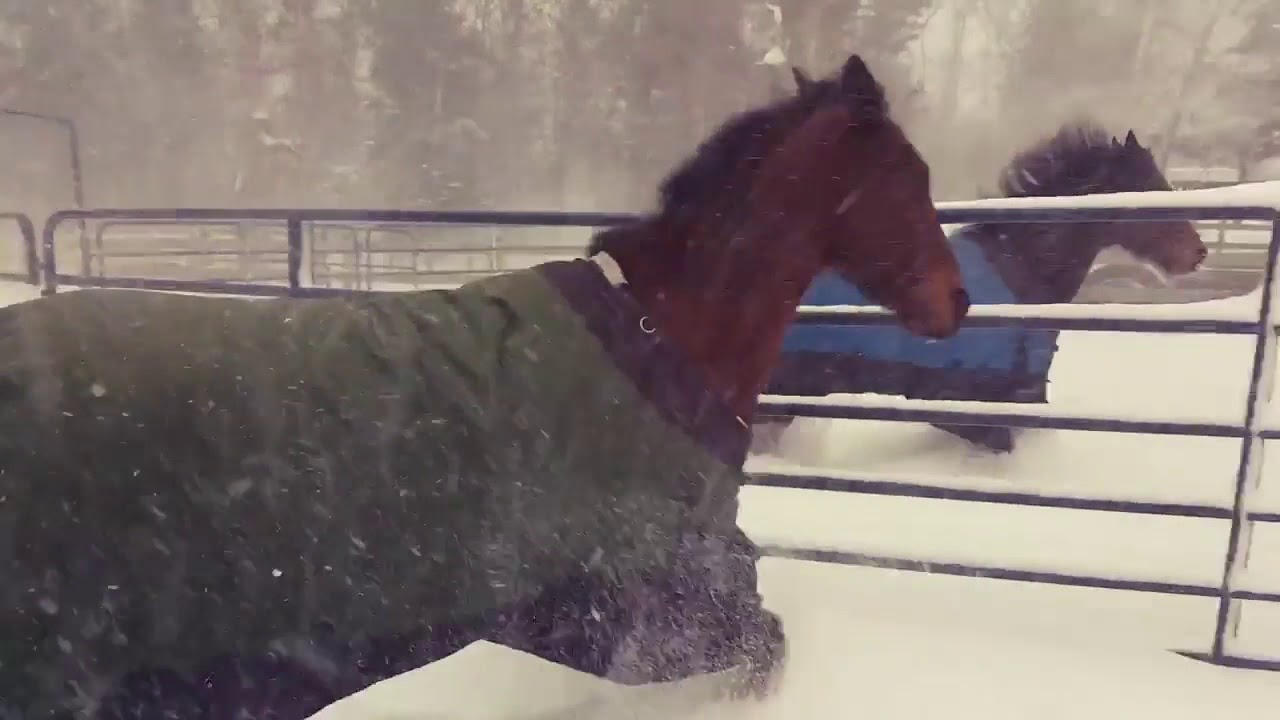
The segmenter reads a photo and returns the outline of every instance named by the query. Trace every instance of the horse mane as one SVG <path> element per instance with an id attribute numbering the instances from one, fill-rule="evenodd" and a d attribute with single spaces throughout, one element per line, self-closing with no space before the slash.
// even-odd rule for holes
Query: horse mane
<path id="1" fill-rule="evenodd" d="M 1015 156 L 1000 174 L 998 184 L 1001 194 L 1007 197 L 1024 197 L 1078 195 L 1107 190 L 1099 184 L 1117 158 L 1128 151 L 1116 143 L 1113 135 L 1093 121 L 1080 121 L 1065 125 L 1055 134 Z"/>
<path id="2" fill-rule="evenodd" d="M 680 213 L 688 208 L 699 206 L 730 185 L 744 161 L 752 172 L 757 170 L 763 160 L 763 154 L 750 154 L 757 142 L 795 114 L 808 115 L 836 86 L 835 81 L 827 79 L 813 83 L 815 88 L 773 102 L 768 105 L 731 116 L 707 139 L 698 146 L 694 153 L 665 178 L 659 187 L 659 212 L 665 214 Z"/>
<path id="3" fill-rule="evenodd" d="M 1147 170 L 1159 172 L 1149 156 L 1135 163 L 1147 149 L 1126 145 L 1094 121 L 1077 121 L 1062 126 L 1054 135 L 1017 154 L 1000 173 L 998 183 L 1000 194 L 1006 197 L 1065 196 L 1138 190 L 1134 183 L 1143 181 Z M 1079 289 L 1093 260 L 1106 242 L 1105 226 L 1083 223 L 980 223 L 970 226 L 972 237 L 986 252 L 989 259 L 998 266 L 1001 275 L 1022 302 L 1068 302 Z"/>
<path id="4" fill-rule="evenodd" d="M 740 206 L 750 190 L 750 182 L 741 182 L 741 177 L 751 177 L 758 171 L 766 153 L 759 143 L 795 117 L 807 115 L 838 91 L 838 81 L 829 78 L 810 82 L 801 91 L 758 108 L 741 112 L 728 118 L 661 182 L 658 191 L 658 208 L 655 216 L 650 218 L 679 228 L 712 203 L 724 209 Z M 587 250 L 588 257 L 604 250 L 607 246 L 628 236 L 628 225 L 603 230 L 592 237 Z"/>

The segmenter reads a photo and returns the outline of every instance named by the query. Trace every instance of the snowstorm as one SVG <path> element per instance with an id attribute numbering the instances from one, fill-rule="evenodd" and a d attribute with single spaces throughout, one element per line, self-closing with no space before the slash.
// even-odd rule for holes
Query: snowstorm
<path id="1" fill-rule="evenodd" d="M 0 609 L 0 720 L 303 720 L 735 718 L 1261 718 L 1280 703 L 1280 480 L 1264 460 L 1277 439 L 1275 279 L 1280 228 L 1280 0 L 0 0 Z"/>

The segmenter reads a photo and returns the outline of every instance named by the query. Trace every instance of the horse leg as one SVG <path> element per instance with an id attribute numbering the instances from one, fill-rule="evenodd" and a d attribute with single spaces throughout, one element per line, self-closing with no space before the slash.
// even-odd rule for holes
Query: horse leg
<path id="1" fill-rule="evenodd" d="M 131 720 L 151 717 L 162 718 L 188 718 L 192 720 L 210 720 L 209 709 L 203 705 L 200 691 L 192 680 L 175 671 L 162 669 L 135 671 L 118 680 L 98 702 L 93 717 L 97 720 Z"/>
<path id="2" fill-rule="evenodd" d="M 630 630 L 629 619 L 620 600 L 622 593 L 616 585 L 601 574 L 585 574 L 573 577 L 546 589 L 533 599 L 502 610 L 488 619 L 483 639 L 598 677 L 605 677 L 609 671 L 615 646 Z"/>
<path id="3" fill-rule="evenodd" d="M 917 368 L 913 374 L 911 391 L 907 393 L 907 397 L 931 400 L 951 400 L 993 402 L 1010 401 L 1011 383 L 1003 374 L 995 375 L 978 374 L 954 369 L 929 369 Z M 1015 445 L 1011 428 L 997 426 L 966 425 L 934 422 L 929 424 L 934 428 L 960 438 L 971 444 L 996 453 L 1010 453 Z"/>
<path id="4" fill-rule="evenodd" d="M 957 436 L 973 444 L 982 446 L 998 453 L 1007 453 L 1012 451 L 1015 445 L 1014 428 L 991 426 L 977 426 L 947 425 L 934 423 L 933 427 Z M 1013 379 L 1004 387 L 994 392 L 981 393 L 986 400 L 1000 402 L 1043 404 L 1047 402 L 1047 378 L 1023 375 Z"/>
<path id="5" fill-rule="evenodd" d="M 763 608 L 756 586 L 756 548 L 740 531 L 727 539 L 700 536 L 687 541 L 678 561 L 662 578 L 648 577 L 636 582 L 616 583 L 600 575 L 583 576 L 547 591 L 532 602 L 501 615 L 488 633 L 487 640 L 626 686 L 670 682 L 702 675 L 723 674 L 728 677 L 727 695 L 734 698 L 767 696 L 784 665 L 785 639 L 780 618 Z"/>
<path id="6" fill-rule="evenodd" d="M 324 708 L 381 681 L 445 658 L 479 638 L 474 630 L 462 624 L 440 624 L 414 632 L 368 638 L 354 646 L 339 648 L 328 642 L 333 631 L 316 631 L 312 636 L 274 645 L 272 651 L 249 655 L 222 655 L 207 661 L 186 676 L 167 669 L 136 670 L 115 683 L 99 704 L 93 720 L 129 720 L 145 718 L 177 717 L 193 720 L 218 720 L 244 718 L 267 720 L 305 720 Z"/>
<path id="7" fill-rule="evenodd" d="M 342 697 L 313 673 L 287 659 L 269 655 L 248 658 L 226 656 L 185 677 L 173 670 L 138 670 L 120 680 L 100 703 L 94 716 L 95 720 L 140 720 L 144 718 L 181 718 L 193 720 L 222 720 L 226 718 L 256 718 L 262 720 L 305 720 Z"/>
<path id="8" fill-rule="evenodd" d="M 752 433 L 753 437 L 752 452 L 758 454 L 767 454 L 777 451 L 783 435 L 795 418 L 788 416 L 757 416 L 752 425 Z"/>
<path id="9" fill-rule="evenodd" d="M 106 686 L 95 691 L 93 720 L 129 720 L 145 718 L 181 718 L 193 720 L 219 720 L 250 717 L 265 720 L 304 720 L 334 702 L 359 690 L 361 686 L 342 644 L 336 640 L 332 629 L 318 623 L 309 634 L 291 633 L 242 651 L 202 649 L 198 644 L 174 647 L 174 661 L 111 667 L 115 677 L 104 678 Z"/>
<path id="10" fill-rule="evenodd" d="M 736 526 L 728 537 L 698 534 L 687 539 L 678 562 L 668 574 L 639 588 L 630 599 L 633 626 L 618 654 L 612 677 L 626 683 L 671 681 L 699 675 L 723 674 L 727 677 L 727 696 L 737 699 L 752 697 L 762 699 L 773 691 L 785 667 L 786 641 L 781 618 L 765 608 L 758 590 L 757 570 L 758 548 Z"/>

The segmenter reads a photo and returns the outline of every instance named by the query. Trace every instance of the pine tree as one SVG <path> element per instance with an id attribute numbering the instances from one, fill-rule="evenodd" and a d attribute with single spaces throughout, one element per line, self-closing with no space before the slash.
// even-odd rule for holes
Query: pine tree
<path id="1" fill-rule="evenodd" d="M 1246 28 L 1234 45 L 1214 58 L 1200 92 L 1189 105 L 1184 130 L 1176 140 L 1176 150 L 1181 157 L 1203 164 L 1222 164 L 1235 166 L 1243 176 L 1257 162 L 1280 154 L 1280 49 L 1280 0 L 1267 0 L 1252 8 L 1254 12 L 1241 16 Z"/>
<path id="2" fill-rule="evenodd" d="M 893 100 L 911 95 L 913 88 L 904 53 L 910 43 L 920 36 L 933 0 L 779 0 L 786 44 L 790 61 L 818 74 L 829 72 L 838 67 L 852 52 L 856 52 L 871 65 Z"/>
<path id="3" fill-rule="evenodd" d="M 478 29 L 464 27 L 463 19 L 442 3 L 375 3 L 368 21 L 376 41 L 371 77 L 385 99 L 379 108 L 375 147 L 372 155 L 373 173 L 380 177 L 386 205 L 430 209 L 476 207 L 483 201 L 478 175 L 483 169 L 475 159 L 484 151 L 488 136 L 477 103 L 493 88 L 493 57 L 485 47 Z"/>
<path id="4" fill-rule="evenodd" d="M 1005 78 L 1002 103 L 1010 123 L 1016 126 L 1032 125 L 1043 117 L 1051 117 L 1056 124 L 1066 115 L 1076 114 L 1114 101 L 1131 100 L 1131 70 L 1138 60 L 1140 26 L 1120 19 L 1127 10 L 1115 0 L 1031 0 L 1026 9 L 1024 29 Z"/>
<path id="5" fill-rule="evenodd" d="M 1249 127 L 1241 141 L 1242 147 L 1251 148 L 1250 159 L 1255 160 L 1280 154 L 1280 60 L 1280 2 L 1271 2 L 1261 7 L 1245 35 L 1233 50 L 1238 59 L 1237 74 L 1225 91 L 1250 118 Z"/>

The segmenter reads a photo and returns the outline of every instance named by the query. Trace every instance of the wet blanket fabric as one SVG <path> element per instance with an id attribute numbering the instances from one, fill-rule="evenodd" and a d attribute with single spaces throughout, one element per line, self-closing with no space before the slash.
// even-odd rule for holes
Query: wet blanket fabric
<path id="1" fill-rule="evenodd" d="M 949 339 L 934 341 L 913 335 L 898 325 L 842 325 L 794 324 L 785 335 L 782 357 L 765 392 L 782 395 L 819 396 L 831 393 L 873 393 L 921 399 L 1020 402 L 1045 402 L 1048 374 L 1057 346 L 1057 331 L 1011 327 L 966 327 Z M 949 240 L 959 262 L 966 287 L 974 305 L 1020 303 L 973 237 L 976 225 L 955 232 Z M 834 273 L 825 273 L 815 280 L 800 303 L 809 306 L 875 306 L 857 288 Z"/>
<path id="2" fill-rule="evenodd" d="M 586 260 L 550 264 L 448 290 L 327 299 L 258 301 L 125 291 L 77 291 L 0 309 L 0 683 L 0 718 L 104 717 L 163 707 L 189 718 L 263 709 L 263 717 L 303 717 L 374 682 L 425 664 L 478 639 L 491 639 L 594 674 L 641 682 L 714 671 L 746 661 L 766 665 L 779 631 L 755 591 L 756 550 L 734 524 L 748 432 L 661 336 L 642 332 L 640 308 Z"/>

